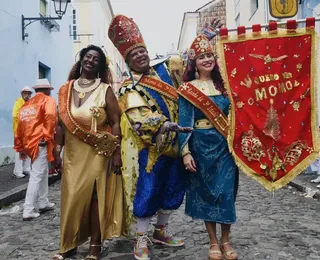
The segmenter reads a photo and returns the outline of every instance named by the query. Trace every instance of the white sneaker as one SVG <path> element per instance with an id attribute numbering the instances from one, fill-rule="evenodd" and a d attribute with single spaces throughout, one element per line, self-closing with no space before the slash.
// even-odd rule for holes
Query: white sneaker
<path id="1" fill-rule="evenodd" d="M 12 176 L 18 179 L 23 178 L 27 177 L 23 174 L 21 173 L 13 173 Z"/>
<path id="2" fill-rule="evenodd" d="M 40 215 L 41 214 L 33 211 L 30 213 L 23 213 L 23 221 L 29 221 L 35 218 L 38 218 Z"/>
<path id="3" fill-rule="evenodd" d="M 39 212 L 42 213 L 49 211 L 54 210 L 55 204 L 55 203 L 48 202 L 47 204 L 43 205 L 39 205 Z"/>
<path id="4" fill-rule="evenodd" d="M 320 189 L 320 185 L 316 185 L 318 186 L 316 187 Z"/>
<path id="5" fill-rule="evenodd" d="M 315 179 L 310 181 L 313 183 L 320 183 L 320 176 Z"/>

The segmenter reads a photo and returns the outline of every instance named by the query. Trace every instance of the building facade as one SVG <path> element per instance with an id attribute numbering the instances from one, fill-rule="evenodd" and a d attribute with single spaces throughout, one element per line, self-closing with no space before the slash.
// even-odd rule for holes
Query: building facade
<path id="1" fill-rule="evenodd" d="M 123 74 L 126 70 L 125 63 L 122 57 L 108 37 L 108 29 L 114 15 L 110 0 L 72 0 L 73 9 L 72 13 L 73 19 L 73 23 L 71 29 L 71 34 L 73 39 L 74 51 L 74 55 L 75 59 L 82 48 L 86 47 L 91 44 L 93 44 L 102 48 L 108 56 L 110 63 L 110 68 L 112 72 L 114 81 L 114 90 L 118 90 L 120 88 L 123 78 Z"/>
<path id="2" fill-rule="evenodd" d="M 181 52 L 185 52 L 186 49 L 189 48 L 192 42 L 198 34 L 202 32 L 205 23 L 210 21 L 214 18 L 220 19 L 221 24 L 226 25 L 227 16 L 226 5 L 227 0 L 212 0 L 207 3 L 193 12 L 186 12 L 184 15 L 180 32 L 178 43 L 178 50 Z"/>
<path id="3" fill-rule="evenodd" d="M 2 94 L 0 97 L 0 123 L 1 127 L 0 146 L 12 146 L 13 142 L 12 125 L 12 108 L 15 101 L 20 95 L 20 91 L 22 87 L 27 85 L 32 86 L 38 78 L 47 77 L 55 89 L 52 96 L 56 96 L 59 86 L 63 84 L 66 80 L 73 61 L 72 38 L 69 33 L 69 26 L 72 22 L 71 9 L 69 5 L 66 13 L 61 20 L 46 22 L 34 22 L 27 26 L 25 30 L 25 40 L 22 39 L 22 14 L 26 17 L 34 17 L 47 16 L 58 17 L 56 16 L 52 0 L 17 0 L 13 1 L 2 1 L 0 12 L 0 30 L 1 34 L 0 41 L 0 74 L 1 82 L 0 87 Z M 0 152 L 0 166 L 2 163 L 1 158 L 3 157 Z"/>

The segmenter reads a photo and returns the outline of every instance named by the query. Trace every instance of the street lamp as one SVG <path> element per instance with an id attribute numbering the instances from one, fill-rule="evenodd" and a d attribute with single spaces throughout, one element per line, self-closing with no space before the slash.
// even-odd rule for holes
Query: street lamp
<path id="1" fill-rule="evenodd" d="M 24 17 L 24 15 L 22 15 L 22 40 L 25 40 L 25 37 L 29 36 L 25 32 L 26 27 L 30 25 L 32 23 L 38 21 L 60 20 L 62 19 L 62 17 L 66 12 L 68 4 L 72 1 L 70 0 L 51 0 L 54 2 L 54 6 L 55 12 L 56 13 L 58 17 L 42 17 L 44 16 L 36 17 Z M 30 21 L 27 23 L 25 23 L 25 21 Z"/>

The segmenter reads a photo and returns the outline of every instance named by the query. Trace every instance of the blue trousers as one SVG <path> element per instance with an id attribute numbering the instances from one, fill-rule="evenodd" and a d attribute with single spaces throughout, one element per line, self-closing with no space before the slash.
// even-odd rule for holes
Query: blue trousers
<path id="1" fill-rule="evenodd" d="M 147 165 L 148 155 L 148 149 L 143 149 L 139 154 L 139 177 L 137 183 L 136 193 L 133 204 L 133 215 L 139 218 L 152 217 L 159 209 L 168 210 L 174 210 L 179 208 L 182 204 L 185 192 L 185 182 L 184 173 L 177 158 L 173 158 L 165 156 L 160 157 L 150 173 L 147 173 L 145 169 Z"/>

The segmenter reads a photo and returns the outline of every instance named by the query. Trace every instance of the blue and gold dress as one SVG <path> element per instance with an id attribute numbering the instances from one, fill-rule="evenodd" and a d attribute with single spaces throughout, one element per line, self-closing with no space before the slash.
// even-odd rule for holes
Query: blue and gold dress
<path id="1" fill-rule="evenodd" d="M 179 141 L 180 153 L 182 156 L 190 151 L 196 163 L 197 173 L 186 172 L 187 177 L 186 198 L 186 214 L 193 218 L 200 219 L 207 221 L 228 224 L 233 224 L 236 220 L 236 214 L 235 203 L 238 185 L 238 169 L 230 152 L 225 137 L 220 134 L 201 111 L 180 95 L 179 102 L 179 125 L 186 127 L 193 127 L 195 130 L 191 133 L 179 135 Z M 196 87 L 205 94 L 227 115 L 230 103 L 228 98 L 215 88 L 212 81 L 207 81 L 195 80 L 190 83 Z"/>

